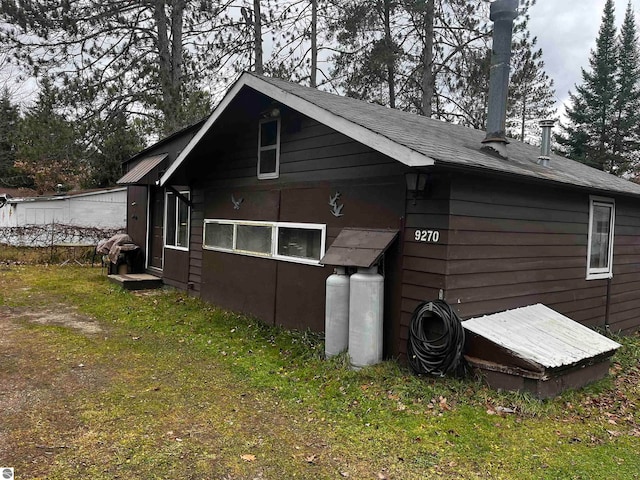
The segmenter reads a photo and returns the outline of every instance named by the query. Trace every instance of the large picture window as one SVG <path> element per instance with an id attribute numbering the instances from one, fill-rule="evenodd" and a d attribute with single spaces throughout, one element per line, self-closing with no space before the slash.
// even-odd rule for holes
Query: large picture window
<path id="1" fill-rule="evenodd" d="M 587 279 L 594 279 L 611 278 L 613 269 L 613 246 L 615 219 L 615 203 L 613 199 L 598 197 L 590 197 L 590 204 L 588 245 L 587 268 Z"/>
<path id="2" fill-rule="evenodd" d="M 318 264 L 324 254 L 325 248 L 326 226 L 321 224 L 274 222 L 235 221 L 218 219 L 204 221 L 204 231 L 203 248 L 213 250 L 223 251 L 247 255 L 264 256 L 287 261 L 311 264 Z"/>
<path id="3" fill-rule="evenodd" d="M 180 249 L 188 249 L 189 243 L 189 207 L 184 199 L 172 192 L 167 192 L 166 196 L 165 211 L 165 246 Z M 189 191 L 183 191 L 179 193 L 185 198 L 189 198 Z"/>
<path id="4" fill-rule="evenodd" d="M 259 127 L 258 150 L 257 175 L 259 179 L 269 179 L 278 178 L 279 174 L 280 138 L 280 118 L 274 119 L 266 119 L 260 120 Z"/>

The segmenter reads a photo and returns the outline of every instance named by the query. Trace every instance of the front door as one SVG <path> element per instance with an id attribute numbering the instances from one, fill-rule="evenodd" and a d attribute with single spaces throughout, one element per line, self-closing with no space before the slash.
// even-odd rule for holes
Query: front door
<path id="1" fill-rule="evenodd" d="M 150 190 L 150 213 L 149 236 L 149 267 L 159 269 L 163 269 L 164 225 L 164 196 L 163 189 L 152 187 Z"/>

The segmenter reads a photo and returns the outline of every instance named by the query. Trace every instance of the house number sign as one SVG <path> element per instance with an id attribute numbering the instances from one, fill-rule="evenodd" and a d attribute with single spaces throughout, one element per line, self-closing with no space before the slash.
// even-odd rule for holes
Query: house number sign
<path id="1" fill-rule="evenodd" d="M 439 243 L 440 233 L 438 230 L 416 230 L 414 236 L 415 240 L 420 242 L 431 243 Z"/>

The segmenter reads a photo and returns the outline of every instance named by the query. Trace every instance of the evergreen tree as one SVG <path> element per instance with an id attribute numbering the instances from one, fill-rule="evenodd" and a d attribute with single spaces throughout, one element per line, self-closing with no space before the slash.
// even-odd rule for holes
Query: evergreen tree
<path id="1" fill-rule="evenodd" d="M 638 152 L 640 148 L 640 58 L 638 50 L 638 40 L 634 14 L 631 4 L 629 1 L 619 37 L 618 73 L 617 77 L 618 89 L 615 103 L 614 122 L 612 145 L 612 161 L 610 165 L 610 172 L 620 176 L 636 170 L 638 162 Z"/>
<path id="2" fill-rule="evenodd" d="M 397 38 L 397 0 L 377 0 L 373 2 L 365 2 L 350 0 L 343 5 L 343 15 L 337 19 L 333 27 L 337 33 L 337 40 L 342 50 L 333 57 L 334 68 L 331 74 L 335 86 L 344 91 L 349 96 L 389 106 L 395 109 L 398 70 L 403 53 L 402 48 Z"/>
<path id="3" fill-rule="evenodd" d="M 75 107 L 84 118 L 101 116 L 103 112 L 127 110 L 131 115 L 142 112 L 154 127 L 154 133 L 169 134 L 199 119 L 190 117 L 182 106 L 204 96 L 197 93 L 216 81 L 223 82 L 228 77 L 227 62 L 234 57 L 237 45 L 233 34 L 240 20 L 229 15 L 229 2 L 222 0 L 156 0 L 139 2 L 66 0 L 31 1 L 3 0 L 0 4 L 0 41 L 12 54 L 11 60 L 22 68 L 26 74 L 38 78 L 44 72 L 55 78 L 56 85 L 64 85 L 64 101 Z"/>
<path id="4" fill-rule="evenodd" d="M 127 121 L 125 113 L 121 111 L 116 113 L 99 124 L 92 126 L 95 133 L 92 137 L 92 147 L 88 149 L 87 156 L 88 173 L 82 180 L 82 186 L 87 188 L 106 187 L 113 186 L 122 175 L 122 163 L 144 148 L 143 138 L 134 125 L 130 125 Z"/>
<path id="5" fill-rule="evenodd" d="M 616 172 L 613 144 L 613 136 L 616 120 L 616 98 L 618 90 L 618 54 L 613 0 L 607 0 L 605 6 L 601 24 L 596 41 L 596 48 L 592 51 L 589 61 L 590 71 L 582 69 L 582 84 L 576 87 L 576 93 L 569 93 L 571 106 L 566 111 L 569 123 L 563 127 L 564 133 L 558 137 L 558 141 L 564 151 L 569 157 L 605 171 Z"/>
<path id="6" fill-rule="evenodd" d="M 18 176 L 18 172 L 14 168 L 17 133 L 19 126 L 19 111 L 17 106 L 13 104 L 9 90 L 5 87 L 0 98 L 0 187 L 20 187 L 24 181 Z"/>
<path id="7" fill-rule="evenodd" d="M 465 79 L 476 80 L 469 77 L 466 68 L 472 63 L 485 58 L 490 30 L 486 21 L 488 9 L 486 2 L 479 0 L 449 0 L 436 2 L 432 0 L 403 0 L 401 4 L 404 11 L 403 15 L 407 20 L 402 33 L 402 42 L 407 51 L 406 60 L 408 67 L 402 70 L 408 72 L 402 79 L 402 86 L 399 90 L 403 108 L 427 116 L 457 121 L 467 116 L 457 108 L 464 102 Z M 477 69 L 478 65 L 474 64 L 473 70 Z"/>
<path id="8" fill-rule="evenodd" d="M 270 19 L 273 43 L 270 58 L 264 67 L 267 74 L 296 82 L 305 83 L 314 88 L 330 81 L 330 74 L 319 65 L 327 59 L 319 57 L 321 52 L 329 48 L 331 33 L 329 27 L 329 23 L 333 22 L 341 11 L 342 4 L 331 0 L 287 0 L 277 2 L 273 1 Z"/>
<path id="9" fill-rule="evenodd" d="M 24 175 L 30 178 L 33 186 L 39 193 L 55 191 L 60 183 L 66 188 L 78 187 L 86 174 L 86 166 L 83 161 L 85 153 L 74 127 L 57 108 L 57 93 L 50 80 L 43 80 L 35 106 L 28 109 L 20 123 L 20 128 L 18 134 L 15 167 Z"/>
<path id="10" fill-rule="evenodd" d="M 455 61 L 455 72 L 446 74 L 443 88 L 438 99 L 441 103 L 438 107 L 439 117 L 451 122 L 460 124 L 481 130 L 485 130 L 488 104 L 489 77 L 491 62 L 491 50 L 487 47 L 469 49 Z"/>
<path id="11" fill-rule="evenodd" d="M 512 48 L 511 71 L 506 123 L 508 136 L 524 141 L 532 140 L 536 144 L 540 136 L 539 120 L 550 119 L 555 115 L 555 92 L 552 81 L 544 70 L 543 51 L 536 47 L 537 37 L 532 38 L 528 28 L 529 17 L 528 9 L 535 4 L 535 0 L 528 0 L 521 5 L 521 12 L 514 26 L 514 39 Z"/>

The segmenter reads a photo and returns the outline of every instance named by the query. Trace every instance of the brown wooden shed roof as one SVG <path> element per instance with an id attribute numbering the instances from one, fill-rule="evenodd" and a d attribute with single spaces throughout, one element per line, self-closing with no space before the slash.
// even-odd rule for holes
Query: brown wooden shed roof
<path id="1" fill-rule="evenodd" d="M 154 155 L 143 158 L 128 172 L 117 181 L 117 184 L 123 185 L 141 183 L 149 173 L 161 163 L 169 154 L 164 153 L 162 154 Z M 146 183 L 152 183 L 149 178 Z"/>
<path id="2" fill-rule="evenodd" d="M 342 266 L 363 267 L 368 268 L 376 264 L 376 263 L 398 235 L 398 230 L 373 229 L 351 228 L 344 228 L 327 251 L 321 262 L 327 265 Z"/>

